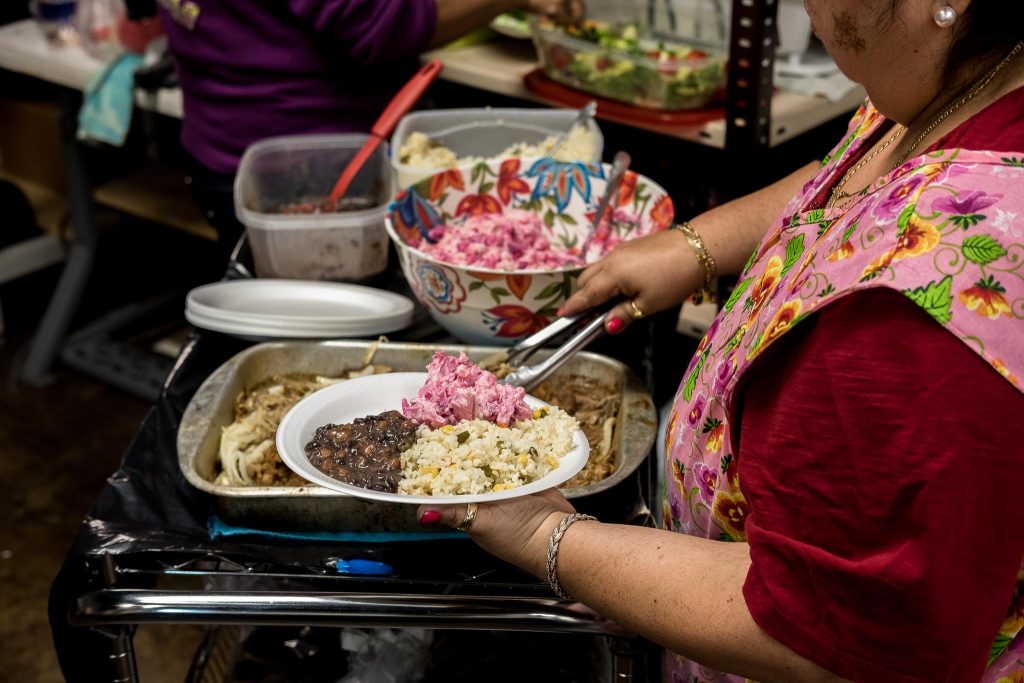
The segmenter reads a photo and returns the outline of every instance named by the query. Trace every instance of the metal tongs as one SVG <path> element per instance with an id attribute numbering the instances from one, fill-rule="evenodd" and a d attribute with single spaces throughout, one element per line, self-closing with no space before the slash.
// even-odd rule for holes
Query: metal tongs
<path id="1" fill-rule="evenodd" d="M 505 384 L 522 387 L 529 391 L 541 383 L 557 370 L 575 354 L 604 333 L 606 318 L 618 300 L 612 300 L 598 307 L 573 316 L 562 317 L 541 330 L 526 338 L 503 353 L 501 358 L 489 359 L 503 362 L 517 369 L 499 381 Z M 575 334 L 567 339 L 546 359 L 534 365 L 522 365 L 535 353 L 549 343 L 575 330 Z"/>

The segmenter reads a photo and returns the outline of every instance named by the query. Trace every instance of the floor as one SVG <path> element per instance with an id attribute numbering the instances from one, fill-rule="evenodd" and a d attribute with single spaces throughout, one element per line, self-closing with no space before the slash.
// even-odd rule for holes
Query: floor
<path id="1" fill-rule="evenodd" d="M 0 517 L 0 585 L 4 586 L 0 609 L 0 680 L 46 683 L 63 681 L 51 643 L 46 610 L 49 587 L 96 492 L 115 467 L 148 408 L 148 402 L 59 366 L 51 384 L 41 389 L 14 383 L 11 371 L 24 355 L 61 270 L 59 265 L 0 287 L 0 300 L 6 325 L 5 337 L 0 342 Z M 163 234 L 149 226 L 124 223 L 104 238 L 105 252 L 84 295 L 77 327 L 131 296 L 170 284 L 173 278 L 132 256 L 157 244 L 169 258 L 208 246 L 176 234 Z M 136 637 L 144 682 L 183 681 L 201 633 L 192 627 L 144 627 Z M 3 225 L 0 240 L 10 226 Z"/>

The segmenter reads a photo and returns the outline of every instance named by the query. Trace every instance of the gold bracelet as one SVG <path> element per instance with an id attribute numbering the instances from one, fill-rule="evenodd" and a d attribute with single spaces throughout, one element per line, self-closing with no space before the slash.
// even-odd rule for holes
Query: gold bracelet
<path id="1" fill-rule="evenodd" d="M 705 301 L 712 302 L 716 299 L 712 284 L 717 274 L 717 267 L 713 257 L 705 245 L 701 237 L 688 222 L 684 221 L 674 227 L 686 237 L 689 245 L 694 251 L 702 272 L 702 282 L 699 288 L 693 294 L 692 299 L 694 304 L 699 305 Z"/>

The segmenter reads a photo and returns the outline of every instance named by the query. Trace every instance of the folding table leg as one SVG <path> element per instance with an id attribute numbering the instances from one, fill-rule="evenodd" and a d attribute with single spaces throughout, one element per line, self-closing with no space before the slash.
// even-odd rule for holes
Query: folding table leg
<path id="1" fill-rule="evenodd" d="M 72 238 L 68 246 L 67 262 L 31 345 L 20 374 L 22 380 L 33 386 L 43 386 L 51 381 L 51 369 L 60 353 L 83 292 L 93 268 L 98 238 L 93 215 L 93 206 L 88 175 L 79 142 L 76 137 L 78 105 L 70 96 L 65 104 L 61 119 L 61 133 L 67 173 L 69 210 L 71 218 Z"/>

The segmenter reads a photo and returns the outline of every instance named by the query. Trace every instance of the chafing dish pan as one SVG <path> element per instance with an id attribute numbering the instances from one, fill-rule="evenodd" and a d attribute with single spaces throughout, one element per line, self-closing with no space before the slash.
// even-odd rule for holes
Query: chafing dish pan
<path id="1" fill-rule="evenodd" d="M 361 366 L 372 341 L 338 341 L 334 342 L 282 342 L 259 344 L 240 352 L 211 374 L 192 398 L 182 418 L 177 439 L 179 463 L 184 476 L 195 487 L 213 496 L 221 518 L 230 523 L 268 529 L 311 530 L 423 530 L 416 522 L 413 506 L 366 501 L 312 485 L 296 487 L 239 487 L 214 484 L 219 468 L 219 447 L 221 430 L 233 421 L 234 402 L 239 392 L 276 376 L 296 374 L 332 375 Z M 607 479 L 585 486 L 562 490 L 569 499 L 587 496 L 609 489 L 627 478 L 650 453 L 656 433 L 656 416 L 652 399 L 636 376 L 621 362 L 596 354 L 581 351 L 554 376 L 563 374 L 588 376 L 616 389 L 621 396 L 612 444 L 616 467 Z M 389 366 L 395 371 L 423 371 L 435 350 L 451 353 L 465 351 L 471 359 L 478 362 L 493 355 L 499 348 L 397 343 L 381 343 L 371 362 Z"/>

